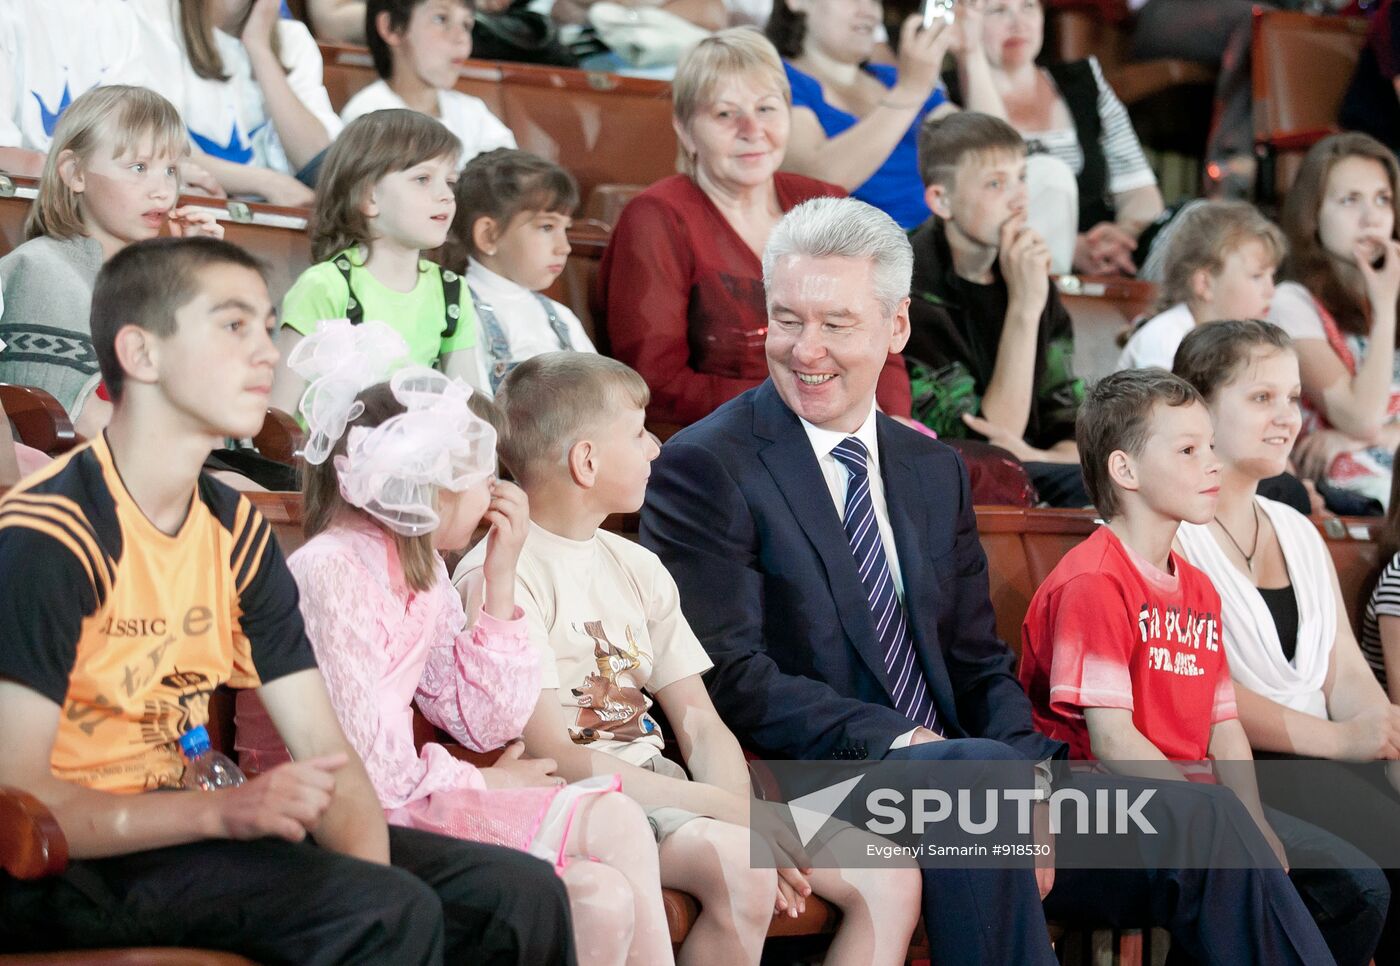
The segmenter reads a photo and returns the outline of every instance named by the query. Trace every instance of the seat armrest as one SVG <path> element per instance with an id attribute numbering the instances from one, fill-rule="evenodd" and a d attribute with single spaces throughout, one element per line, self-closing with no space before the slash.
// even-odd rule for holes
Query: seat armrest
<path id="1" fill-rule="evenodd" d="M 61 873 L 68 864 L 68 848 L 66 839 L 56 819 L 46 806 L 33 796 L 21 790 L 9 787 L 0 787 L 0 867 L 17 879 L 32 880 Z"/>

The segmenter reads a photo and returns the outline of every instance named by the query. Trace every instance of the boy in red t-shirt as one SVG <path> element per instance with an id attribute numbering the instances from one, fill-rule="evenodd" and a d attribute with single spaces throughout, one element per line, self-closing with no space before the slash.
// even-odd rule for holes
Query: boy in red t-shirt
<path id="1" fill-rule="evenodd" d="M 1034 594 L 1023 626 L 1020 677 L 1031 698 L 1035 725 L 1046 734 L 1069 743 L 1071 757 L 1101 761 L 1112 770 L 1149 778 L 1216 782 L 1217 776 L 1208 759 L 1250 761 L 1250 744 L 1238 717 L 1220 629 L 1220 599 L 1209 578 L 1171 550 L 1180 522 L 1209 523 L 1216 507 L 1221 463 L 1212 452 L 1212 420 L 1198 393 L 1186 382 L 1160 369 L 1119 371 L 1097 383 L 1080 409 L 1076 435 L 1086 486 L 1106 524 L 1066 555 Z M 1285 866 L 1285 854 L 1260 805 L 1252 767 L 1232 767 L 1217 777 L 1236 792 Z"/>

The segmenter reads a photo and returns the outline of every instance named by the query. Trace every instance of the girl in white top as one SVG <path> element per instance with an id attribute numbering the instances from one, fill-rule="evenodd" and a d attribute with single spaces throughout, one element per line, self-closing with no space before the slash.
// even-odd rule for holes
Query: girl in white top
<path id="1" fill-rule="evenodd" d="M 1175 547 L 1193 565 L 1208 574 L 1220 595 L 1223 636 L 1239 714 L 1257 759 L 1309 759 L 1309 764 L 1267 764 L 1255 770 L 1262 796 L 1298 819 L 1330 829 L 1354 846 L 1373 853 L 1400 825 L 1400 707 L 1393 705 L 1373 675 L 1353 635 L 1330 554 L 1313 523 L 1293 509 L 1257 495 L 1258 482 L 1281 472 L 1301 424 L 1299 360 L 1287 335 L 1271 323 L 1243 319 L 1197 327 L 1181 342 L 1174 371 L 1202 393 L 1215 426 L 1215 452 L 1222 462 L 1219 499 L 1211 524 L 1181 524 Z M 1400 952 L 1400 910 L 1391 905 L 1373 961 L 1396 962 Z M 1384 868 L 1391 892 L 1400 887 L 1400 871 Z"/>
<path id="2" fill-rule="evenodd" d="M 152 86 L 142 57 L 141 26 L 131 8 L 126 3 L 111 3 L 106 0 L 67 0 L 61 3 L 11 2 L 0 3 L 0 146 L 33 151 L 40 164 L 50 145 L 59 116 L 75 98 L 101 83 Z"/>
<path id="3" fill-rule="evenodd" d="M 1274 274 L 1287 250 L 1282 232 L 1253 206 L 1243 202 L 1207 202 L 1181 214 L 1165 255 L 1161 305 L 1169 306 L 1137 328 L 1127 342 L 1117 364 L 1119 369 L 1158 367 L 1169 370 L 1180 342 L 1195 326 L 1228 319 L 1262 319 L 1267 316 L 1274 291 Z"/>
<path id="4" fill-rule="evenodd" d="M 456 188 L 457 210 L 442 262 L 453 269 L 466 264 L 466 277 L 478 318 L 477 365 L 469 380 L 477 390 L 493 396 L 505 376 L 518 363 L 541 353 L 560 350 L 596 351 L 579 319 L 569 308 L 541 294 L 561 275 L 571 248 L 566 235 L 579 197 L 573 177 L 557 165 L 523 151 L 501 148 L 477 157 L 463 169 Z"/>
<path id="5" fill-rule="evenodd" d="M 1400 242 L 1396 241 L 1398 168 L 1394 154 L 1368 135 L 1349 133 L 1326 138 L 1308 152 L 1283 206 L 1281 221 L 1291 249 L 1269 318 L 1294 338 L 1300 363 L 1305 405 L 1303 436 L 1295 454 L 1301 473 L 1384 505 L 1388 502 L 1393 455 L 1400 440 L 1400 372 L 1395 351 L 1397 302 L 1400 298 Z"/>
<path id="6" fill-rule="evenodd" d="M 326 149 L 342 128 L 323 83 L 322 62 L 316 42 L 302 22 L 280 18 L 280 0 L 167 0 L 163 12 L 159 0 L 143 0 L 150 27 L 150 60 L 178 65 L 179 107 L 204 165 L 230 193 L 260 196 L 275 204 L 310 205 L 314 194 L 292 177 Z"/>
<path id="7" fill-rule="evenodd" d="M 1183 341 L 1174 371 L 1200 390 L 1214 416 L 1216 452 L 1223 462 L 1219 502 L 1214 520 L 1208 525 L 1182 524 L 1177 543 L 1186 559 L 1210 576 L 1221 596 L 1224 637 L 1241 718 L 1255 750 L 1311 758 L 1359 761 L 1400 758 L 1400 708 L 1392 705 L 1370 670 L 1351 631 L 1332 559 L 1314 525 L 1294 510 L 1256 495 L 1258 481 L 1280 473 L 1301 425 L 1299 361 L 1288 337 L 1276 326 L 1260 321 L 1228 321 L 1194 329 Z M 1388 768 L 1391 783 L 1400 785 L 1400 770 Z"/>
<path id="8" fill-rule="evenodd" d="M 516 148 L 514 136 L 480 99 L 453 89 L 461 69 L 472 51 L 473 5 L 467 0 L 370 0 L 366 15 L 375 24 L 369 38 L 369 48 L 380 79 L 353 95 L 340 115 L 347 124 L 366 113 L 395 107 L 416 110 L 439 119 L 462 143 L 461 164 L 480 154 L 500 147 Z"/>

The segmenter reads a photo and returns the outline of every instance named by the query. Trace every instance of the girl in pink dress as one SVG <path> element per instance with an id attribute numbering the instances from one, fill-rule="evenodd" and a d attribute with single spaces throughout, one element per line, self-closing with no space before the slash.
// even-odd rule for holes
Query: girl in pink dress
<path id="1" fill-rule="evenodd" d="M 521 849 L 555 863 L 569 891 L 580 957 L 590 962 L 646 964 L 673 962 L 653 838 L 642 809 L 621 793 L 617 775 L 605 775 L 569 786 L 554 774 L 554 761 L 522 759 L 517 739 L 540 694 L 540 666 L 515 599 L 515 567 L 529 526 L 526 496 L 513 484 L 495 480 L 495 434 L 486 403 L 464 384 L 422 366 L 400 369 L 384 384 L 384 371 L 408 354 L 400 336 L 381 323 L 328 323 L 297 347 L 287 361 L 311 382 L 301 406 L 308 423 L 305 525 L 308 542 L 287 560 L 301 592 L 301 612 L 341 725 L 359 752 L 390 823 Z M 470 622 L 438 551 L 461 551 L 482 523 L 490 525 L 482 605 Z M 238 730 L 240 761 L 257 771 L 288 755 L 250 692 L 240 693 Z M 414 750 L 413 702 L 430 721 L 474 751 L 506 750 L 494 766 L 479 769 L 435 742 Z"/>

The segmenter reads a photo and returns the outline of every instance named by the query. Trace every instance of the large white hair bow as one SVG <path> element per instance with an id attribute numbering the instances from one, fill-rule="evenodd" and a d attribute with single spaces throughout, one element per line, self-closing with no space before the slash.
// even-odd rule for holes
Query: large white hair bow
<path id="1" fill-rule="evenodd" d="M 471 412 L 468 403 L 472 388 L 433 369 L 416 366 L 398 370 L 390 379 L 391 391 L 408 410 L 375 427 L 351 427 L 345 453 L 334 460 L 343 497 L 351 504 L 364 510 L 395 532 L 411 537 L 431 532 L 438 526 L 437 489 L 460 492 L 494 475 L 496 467 L 496 432 L 490 423 Z"/>
<path id="2" fill-rule="evenodd" d="M 409 351 L 404 338 L 385 322 L 370 320 L 356 326 L 346 319 L 322 321 L 316 332 L 301 340 L 287 357 L 287 366 L 308 382 L 300 401 L 300 410 L 306 422 L 308 433 L 303 455 L 308 464 L 323 463 L 344 432 L 346 424 L 364 410 L 355 398 L 364 390 L 385 380 L 408 359 Z"/>

